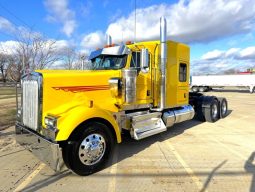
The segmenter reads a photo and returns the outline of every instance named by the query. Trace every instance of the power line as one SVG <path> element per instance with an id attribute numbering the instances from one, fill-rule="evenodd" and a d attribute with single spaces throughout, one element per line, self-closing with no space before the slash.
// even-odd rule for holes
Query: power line
<path id="1" fill-rule="evenodd" d="M 134 42 L 136 42 L 136 0 L 135 1 L 135 25 L 134 29 L 135 27 L 134 32 Z"/>
<path id="2" fill-rule="evenodd" d="M 17 16 L 11 11 L 4 6 L 0 3 L 0 7 L 15 18 L 16 19 L 24 25 L 28 27 L 29 28 L 31 28 L 25 21 Z"/>
<path id="3" fill-rule="evenodd" d="M 28 24 L 22 19 L 16 15 L 2 4 L 1 2 L 0 4 L 0 8 L 1 8 L 6 11 L 6 12 L 17 20 L 21 23 L 27 27 L 27 29 L 31 31 L 32 33 L 32 29 L 35 33 L 36 31 L 33 30 L 33 27 Z M 40 31 L 41 34 L 45 37 L 49 39 L 51 39 L 46 34 Z M 18 26 L 17 23 L 12 21 L 12 22 L 15 26 L 16 27 Z M 56 39 L 58 39 L 57 37 Z"/>

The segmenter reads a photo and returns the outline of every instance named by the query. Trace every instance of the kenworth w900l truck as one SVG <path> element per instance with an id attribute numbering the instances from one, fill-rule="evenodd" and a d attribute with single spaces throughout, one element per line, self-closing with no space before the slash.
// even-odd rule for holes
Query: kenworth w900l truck
<path id="1" fill-rule="evenodd" d="M 40 70 L 24 75 L 21 82 L 22 88 L 21 107 L 17 112 L 16 135 L 17 141 L 53 169 L 59 171 L 65 165 L 79 175 L 88 175 L 101 169 L 110 157 L 114 144 L 122 142 L 122 130 L 128 130 L 132 139 L 139 140 L 165 131 L 174 124 L 192 119 L 194 115 L 204 121 L 214 122 L 227 115 L 227 102 L 225 98 L 219 98 L 212 96 L 204 96 L 198 93 L 189 93 L 190 59 L 189 47 L 184 44 L 166 40 L 166 20 L 161 17 L 160 26 L 160 41 L 152 41 L 118 45 L 113 46 L 110 42 L 107 47 L 91 52 L 90 59 L 93 66 L 93 70 Z"/>

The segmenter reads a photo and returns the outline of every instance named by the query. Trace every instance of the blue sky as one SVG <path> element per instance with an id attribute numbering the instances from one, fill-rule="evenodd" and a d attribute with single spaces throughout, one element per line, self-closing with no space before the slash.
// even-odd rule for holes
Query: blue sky
<path id="1" fill-rule="evenodd" d="M 0 0 L 0 39 L 1 47 L 11 48 L 15 40 L 14 31 L 24 28 L 32 28 L 32 30 L 43 34 L 48 38 L 55 39 L 65 46 L 76 46 L 80 51 L 87 52 L 101 46 L 105 43 L 105 34 L 109 33 L 112 37 L 115 43 L 128 40 L 134 40 L 135 6 L 136 1 L 136 40 L 151 40 L 158 39 L 159 33 L 159 20 L 160 16 L 166 16 L 168 27 L 168 38 L 186 43 L 191 47 L 191 61 L 193 74 L 202 73 L 219 73 L 228 69 L 244 70 L 250 67 L 255 67 L 255 30 L 254 26 L 255 22 L 255 5 L 254 0 L 181 0 L 177 1 L 149 0 L 56 0 L 43 0 L 39 1 L 29 0 L 22 1 L 14 0 Z"/>

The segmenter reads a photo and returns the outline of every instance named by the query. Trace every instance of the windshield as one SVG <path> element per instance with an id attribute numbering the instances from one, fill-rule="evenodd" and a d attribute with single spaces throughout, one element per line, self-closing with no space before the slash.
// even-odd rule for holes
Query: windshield
<path id="1" fill-rule="evenodd" d="M 127 55 L 116 56 L 114 55 L 99 55 L 98 57 L 94 58 L 91 60 L 92 64 L 92 69 L 97 70 L 103 70 L 116 69 L 120 69 L 125 67 L 125 66 Z"/>

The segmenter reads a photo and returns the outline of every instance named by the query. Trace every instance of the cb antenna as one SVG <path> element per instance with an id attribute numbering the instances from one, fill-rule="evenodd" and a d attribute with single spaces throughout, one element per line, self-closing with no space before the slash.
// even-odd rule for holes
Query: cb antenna
<path id="1" fill-rule="evenodd" d="M 134 4 L 135 8 L 135 19 L 134 32 L 134 42 L 136 42 L 136 0 L 135 1 L 135 6 Z"/>

